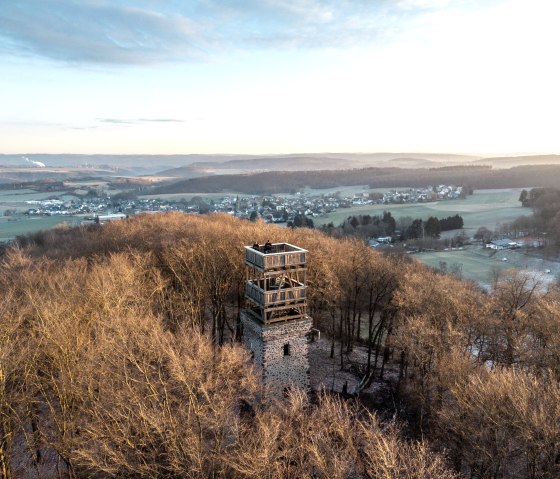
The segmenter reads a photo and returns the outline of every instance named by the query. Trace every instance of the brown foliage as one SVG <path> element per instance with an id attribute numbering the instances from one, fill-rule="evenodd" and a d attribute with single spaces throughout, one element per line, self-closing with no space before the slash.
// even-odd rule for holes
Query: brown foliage
<path id="1" fill-rule="evenodd" d="M 376 418 L 353 406 L 323 396 L 317 407 L 295 392 L 288 401 L 247 415 L 241 412 L 240 398 L 253 399 L 258 388 L 242 350 L 228 340 L 236 337 L 242 295 L 243 245 L 269 239 L 296 244 L 309 250 L 309 302 L 316 324 L 331 333 L 333 348 L 338 340 L 341 365 L 348 351 L 361 341 L 370 348 L 364 384 L 373 379 L 380 350 L 384 361 L 393 351 L 401 359 L 400 398 L 404 400 L 412 431 L 418 431 L 451 456 L 457 470 L 474 478 L 528 477 L 557 478 L 559 457 L 560 293 L 555 289 L 545 292 L 528 277 L 513 273 L 502 278 L 488 295 L 466 283 L 431 272 L 416 263 L 384 257 L 356 240 L 339 241 L 311 230 L 279 228 L 218 215 L 208 217 L 168 214 L 142 217 L 101 227 L 52 231 L 35 237 L 36 245 L 8 249 L 1 259 L 0 278 L 0 464 L 6 477 L 35 469 L 43 477 L 48 456 L 60 460 L 60 471 L 71 476 L 128 477 L 451 477 L 439 456 L 429 451 L 425 443 L 406 442 L 392 424 L 379 424 Z M 10 458 L 15 448 L 25 461 Z"/>
<path id="2" fill-rule="evenodd" d="M 366 304 L 345 281 L 350 270 L 336 267 L 350 249 L 358 252 L 353 263 L 367 273 L 359 259 L 363 253 L 367 264 L 383 272 L 386 260 L 354 243 L 335 241 L 315 232 L 268 227 L 219 216 L 207 218 L 179 215 L 146 217 L 98 228 L 48 232 L 37 246 L 10 249 L 2 258 L 0 285 L 2 289 L 0 324 L 0 462 L 5 477 L 19 477 L 34 470 L 38 478 L 59 475 L 70 477 L 317 477 L 454 477 L 445 467 L 440 456 L 429 451 L 423 443 L 406 442 L 392 426 L 379 424 L 373 415 L 325 396 L 316 407 L 295 391 L 289 400 L 265 409 L 256 408 L 252 416 L 242 412 L 241 401 L 255 402 L 258 387 L 243 349 L 226 341 L 228 330 L 234 331 L 242 276 L 242 246 L 269 237 L 303 246 L 311 250 L 309 272 L 312 305 L 318 315 L 329 317 L 331 308 L 339 308 L 350 298 L 362 307 Z M 208 318 L 213 324 L 208 336 L 201 331 Z"/>
<path id="3" fill-rule="evenodd" d="M 490 373 L 482 369 L 461 382 L 457 382 L 449 389 L 452 395 L 439 412 L 439 418 L 448 430 L 448 438 L 453 437 L 461 446 L 458 459 L 469 465 L 472 474 L 478 477 L 510 477 L 517 472 L 519 477 L 540 478 L 555 478 L 560 472 L 558 461 L 560 450 L 560 386 L 547 374 L 540 378 L 531 374 L 504 369 Z M 524 464 L 525 470 L 519 472 L 520 464 Z"/>
<path id="4" fill-rule="evenodd" d="M 274 408 L 258 412 L 254 421 L 240 438 L 240 448 L 230 460 L 236 477 L 249 478 L 343 478 L 352 477 L 426 479 L 433 478 L 452 478 L 456 477 L 444 464 L 441 457 L 429 451 L 424 444 L 404 441 L 399 437 L 399 431 L 392 424 L 379 424 L 375 416 L 362 411 L 357 407 L 326 396 L 321 397 L 318 407 L 310 407 L 303 395 L 296 393 L 290 396 L 288 401 L 279 404 Z"/>

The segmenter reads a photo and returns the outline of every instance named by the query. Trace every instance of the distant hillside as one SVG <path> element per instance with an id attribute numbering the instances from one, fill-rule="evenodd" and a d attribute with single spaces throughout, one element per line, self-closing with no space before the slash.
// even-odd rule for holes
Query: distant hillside
<path id="1" fill-rule="evenodd" d="M 374 166 L 374 163 L 386 162 L 391 160 L 403 158 L 417 160 L 428 160 L 440 163 L 451 163 L 455 164 L 462 163 L 469 163 L 483 157 L 480 156 L 443 153 L 407 152 L 379 152 L 377 153 L 326 153 L 322 155 L 332 158 L 338 158 L 351 160 L 357 164 L 361 164 L 365 166 Z"/>
<path id="2" fill-rule="evenodd" d="M 237 158 L 219 162 L 215 161 L 195 162 L 187 166 L 159 171 L 158 175 L 166 177 L 189 178 L 219 174 L 234 174 L 255 173 L 265 171 L 301 171 L 324 170 L 335 170 L 370 167 L 385 167 L 430 168 L 439 166 L 471 163 L 479 158 L 474 156 L 421 153 L 415 154 L 392 153 L 352 154 L 335 154 L 327 153 L 321 154 L 263 156 L 247 158 Z"/>
<path id="3" fill-rule="evenodd" d="M 0 154 L 0 166 L 19 167 L 27 166 L 31 162 L 38 162 L 43 163 L 48 167 L 75 167 L 107 165 L 111 168 L 120 169 L 136 169 L 138 174 L 148 174 L 192 165 L 198 163 L 203 164 L 212 164 L 215 168 L 224 163 L 229 163 L 228 169 L 234 169 L 242 165 L 244 160 L 254 160 L 256 169 L 264 167 L 258 165 L 262 162 L 266 168 L 266 162 L 272 160 L 289 164 L 291 159 L 294 165 L 303 158 L 311 164 L 315 161 L 320 162 L 326 159 L 327 163 L 323 168 L 331 168 L 331 162 L 339 161 L 337 168 L 343 168 L 343 162 L 351 163 L 354 167 L 375 166 L 379 163 L 397 158 L 410 158 L 452 163 L 466 163 L 482 158 L 477 156 L 425 153 L 326 153 L 260 154 L 181 154 L 171 155 L 127 154 L 122 155 L 104 154 L 59 154 L 27 153 L 23 152 L 19 154 Z M 304 167 L 310 170 L 312 166 Z"/>
<path id="4" fill-rule="evenodd" d="M 432 160 L 415 158 L 396 158 L 392 159 L 387 162 L 390 166 L 404 168 L 432 168 L 442 166 L 442 162 Z"/>
<path id="5" fill-rule="evenodd" d="M 0 183 L 17 183 L 49 180 L 58 181 L 73 179 L 98 178 L 104 178 L 127 175 L 133 175 L 129 171 L 123 170 L 113 170 L 108 167 L 104 168 L 97 167 L 95 168 L 78 168 L 26 167 L 14 167 L 0 166 Z"/>
<path id="6" fill-rule="evenodd" d="M 244 158 L 248 156 L 218 155 L 201 155 L 197 154 L 189 155 L 121 155 L 99 154 L 88 155 L 82 154 L 0 154 L 0 166 L 26 166 L 26 159 L 43 163 L 48 167 L 77 167 L 106 165 L 115 169 L 137 169 L 137 174 L 144 174 L 186 165 L 202 161 L 225 161 L 232 158 Z"/>
<path id="7" fill-rule="evenodd" d="M 348 160 L 324 157 L 291 156 L 289 157 L 263 157 L 248 159 L 238 159 L 226 161 L 222 163 L 218 162 L 197 162 L 185 167 L 176 168 L 159 172 L 160 176 L 181 177 L 193 177 L 207 175 L 226 171 L 229 173 L 247 173 L 259 171 L 291 171 L 314 170 L 337 169 L 345 169 L 351 167 Z"/>
<path id="8" fill-rule="evenodd" d="M 560 182 L 560 165 L 524 166 L 501 170 L 494 170 L 487 166 L 460 166 L 431 169 L 379 168 L 369 168 L 346 170 L 330 170 L 295 172 L 274 172 L 239 175 L 218 175 L 178 181 L 154 187 L 148 194 L 241 192 L 248 194 L 266 194 L 295 192 L 307 187 L 319 189 L 366 184 L 373 188 L 380 187 L 419 187 L 428 185 L 445 184 L 467 185 L 479 189 L 539 186 L 557 186 Z"/>
<path id="9" fill-rule="evenodd" d="M 333 168 L 340 169 L 348 167 L 348 162 L 347 160 L 324 157 L 289 156 L 291 157 L 268 157 L 244 160 L 240 159 L 232 160 L 221 163 L 194 163 L 192 167 L 199 167 L 207 165 L 222 169 L 231 169 L 248 168 L 246 167 L 261 169 L 274 170 L 279 168 L 286 169 L 298 169 L 314 167 L 325 169 Z"/>
<path id="10" fill-rule="evenodd" d="M 525 165 L 560 164 L 560 155 L 538 155 L 491 157 L 437 153 L 383 152 L 372 153 L 301 153 L 273 155 L 213 154 L 160 155 L 62 154 L 0 154 L 0 167 L 9 167 L 28 168 L 34 163 L 42 163 L 48 168 L 87 168 L 113 170 L 119 174 L 135 176 L 156 174 L 178 178 L 191 178 L 210 175 L 252 173 L 267 171 L 301 171 L 334 170 L 374 167 L 382 168 L 393 167 L 416 169 L 434 168 L 440 166 L 467 165 L 491 165 L 495 168 L 508 168 Z"/>
<path id="11" fill-rule="evenodd" d="M 560 155 L 532 155 L 530 156 L 506 157 L 492 157 L 479 159 L 473 162 L 475 164 L 482 164 L 491 165 L 495 168 L 509 168 L 517 166 L 530 165 L 556 165 L 560 164 Z"/>

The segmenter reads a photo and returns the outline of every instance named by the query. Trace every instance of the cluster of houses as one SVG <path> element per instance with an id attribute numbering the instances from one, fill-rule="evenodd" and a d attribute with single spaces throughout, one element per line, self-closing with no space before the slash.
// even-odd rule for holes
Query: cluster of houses
<path id="1" fill-rule="evenodd" d="M 155 199 L 115 200 L 108 198 L 91 198 L 85 197 L 65 201 L 57 199 L 41 200 L 31 200 L 26 202 L 30 207 L 24 214 L 31 216 L 80 215 L 86 215 L 91 214 L 92 216 L 104 215 L 112 213 L 134 214 L 142 212 L 167 211 L 194 211 L 197 209 L 182 202 L 178 202 Z"/>
<path id="2" fill-rule="evenodd" d="M 111 198 L 107 196 L 91 196 L 77 197 L 67 200 L 55 199 L 27 201 L 30 208 L 24 214 L 32 216 L 74 215 L 90 215 L 94 216 L 113 214 L 131 215 L 143 212 L 179 211 L 196 213 L 209 212 L 224 212 L 243 218 L 251 219 L 260 218 L 267 222 L 274 223 L 293 221 L 296 216 L 301 215 L 312 217 L 326 216 L 340 208 L 349 208 L 354 206 L 380 204 L 418 202 L 460 198 L 462 194 L 462 187 L 441 185 L 434 187 L 430 186 L 422 189 L 393 190 L 383 193 L 372 193 L 366 192 L 343 196 L 339 193 L 315 195 L 300 193 L 293 195 L 256 195 L 248 196 L 230 195 L 208 201 L 202 197 L 187 201 L 183 199 L 141 199 Z"/>
<path id="3" fill-rule="evenodd" d="M 290 221 L 297 215 L 303 215 L 311 217 L 323 217 L 339 208 L 349 208 L 355 206 L 382 204 L 427 202 L 449 199 L 456 199 L 464 197 L 463 187 L 452 185 L 439 185 L 416 189 L 397 190 L 393 189 L 383 193 L 374 193 L 366 192 L 343 196 L 339 194 L 327 195 L 313 195 L 301 193 L 291 196 L 255 196 L 238 199 L 238 208 L 234 210 L 237 216 L 249 217 L 254 210 L 267 222 L 275 222 Z M 224 203 L 228 204 L 228 199 L 224 199 Z M 220 208 L 220 203 L 215 206 Z"/>
<path id="4" fill-rule="evenodd" d="M 236 216 L 250 218 L 256 214 L 265 221 L 271 223 L 278 223 L 292 221 L 298 215 L 302 215 L 310 217 L 316 217 L 325 216 L 329 213 L 335 211 L 339 208 L 352 207 L 351 198 L 340 198 L 333 196 L 313 196 L 300 193 L 292 196 L 279 196 L 275 195 L 258 197 L 254 196 L 240 199 L 238 207 L 235 212 Z"/>
<path id="5" fill-rule="evenodd" d="M 448 185 L 439 185 L 435 186 L 428 186 L 424 188 L 401 190 L 391 190 L 387 193 L 384 193 L 383 196 L 379 202 L 384 204 L 397 203 L 410 203 L 435 201 L 457 199 L 464 197 L 464 190 L 462 186 Z"/>

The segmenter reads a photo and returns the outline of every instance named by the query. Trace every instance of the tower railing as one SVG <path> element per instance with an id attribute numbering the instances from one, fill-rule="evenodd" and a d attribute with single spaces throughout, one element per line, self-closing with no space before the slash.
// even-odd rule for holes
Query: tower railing
<path id="1" fill-rule="evenodd" d="M 306 266 L 307 256 L 307 251 L 287 243 L 275 243 L 265 252 L 265 245 L 260 245 L 258 250 L 250 246 L 245 246 L 246 256 L 246 264 L 261 271 L 272 270 L 280 268 L 302 266 Z"/>

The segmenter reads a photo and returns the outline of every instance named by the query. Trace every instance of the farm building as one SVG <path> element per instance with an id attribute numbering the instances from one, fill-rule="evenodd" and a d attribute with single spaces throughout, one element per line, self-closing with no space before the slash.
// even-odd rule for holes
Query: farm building
<path id="1" fill-rule="evenodd" d="M 109 222 L 112 221 L 123 220 L 127 218 L 127 215 L 122 213 L 116 213 L 114 214 L 98 215 L 94 218 L 96 218 L 96 222 L 103 223 Z"/>
<path id="2" fill-rule="evenodd" d="M 505 238 L 505 239 L 496 240 L 492 241 L 485 246 L 489 248 L 496 250 L 511 249 L 519 246 L 518 243 L 509 239 Z"/>

